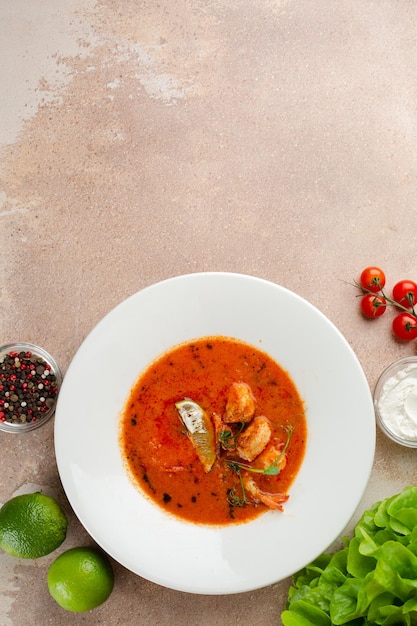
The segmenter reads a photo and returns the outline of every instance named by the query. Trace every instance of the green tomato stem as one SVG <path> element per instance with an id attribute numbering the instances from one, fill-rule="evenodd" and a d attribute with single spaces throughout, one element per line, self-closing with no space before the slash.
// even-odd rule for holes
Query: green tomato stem
<path id="1" fill-rule="evenodd" d="M 369 289 L 365 288 L 359 283 L 355 281 L 353 285 L 359 289 L 363 292 L 373 295 L 376 297 L 381 297 L 385 300 L 387 305 L 395 306 L 410 314 L 417 319 L 417 313 L 416 313 L 413 305 L 412 305 L 409 297 L 407 298 L 410 303 L 410 308 L 408 308 L 386 295 L 382 287 L 379 292 L 375 292 Z M 379 279 L 375 279 L 375 284 L 379 284 Z M 379 303 L 376 303 L 376 306 L 383 306 Z"/>

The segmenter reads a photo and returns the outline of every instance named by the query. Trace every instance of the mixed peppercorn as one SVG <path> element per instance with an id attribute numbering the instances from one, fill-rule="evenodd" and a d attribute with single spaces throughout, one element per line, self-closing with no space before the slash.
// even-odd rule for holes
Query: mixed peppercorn
<path id="1" fill-rule="evenodd" d="M 44 417 L 54 406 L 58 391 L 57 379 L 50 364 L 41 357 L 29 351 L 15 352 L 11 351 L 0 358 L 0 422 L 7 422 L 17 424 L 23 424 L 36 421 Z"/>

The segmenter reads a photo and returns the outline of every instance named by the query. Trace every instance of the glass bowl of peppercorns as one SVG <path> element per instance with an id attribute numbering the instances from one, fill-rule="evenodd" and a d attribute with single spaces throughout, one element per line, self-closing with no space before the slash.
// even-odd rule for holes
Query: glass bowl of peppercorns
<path id="1" fill-rule="evenodd" d="M 55 411 L 56 402 L 62 381 L 62 373 L 55 359 L 42 348 L 32 344 L 21 342 L 7 345 L 0 347 L 0 430 L 11 433 L 19 433 L 33 430 L 44 424 L 51 418 Z"/>

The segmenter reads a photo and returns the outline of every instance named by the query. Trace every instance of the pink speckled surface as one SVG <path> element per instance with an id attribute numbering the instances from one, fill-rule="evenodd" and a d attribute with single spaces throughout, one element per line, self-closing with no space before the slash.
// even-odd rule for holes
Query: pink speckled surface
<path id="1" fill-rule="evenodd" d="M 313 303 L 337 325 L 358 356 L 372 388 L 384 367 L 397 358 L 416 353 L 416 345 L 396 343 L 390 333 L 391 310 L 380 321 L 368 323 L 359 315 L 352 282 L 364 266 L 377 263 L 386 269 L 389 286 L 404 277 L 416 280 L 417 218 L 417 91 L 416 4 L 403 0 L 320 0 L 206 1 L 162 0 L 158 3 L 138 0 L 4 0 L 0 7 L 0 181 L 0 344 L 28 340 L 50 350 L 65 371 L 81 342 L 102 316 L 126 297 L 158 280 L 193 271 L 222 270 L 251 274 L 286 286 Z M 162 588 L 134 575 L 115 563 L 116 583 L 111 599 L 93 612 L 75 616 L 60 609 L 49 597 L 45 579 L 51 556 L 33 562 L 19 561 L 0 553 L 0 622 L 1 626 L 95 624 L 145 626 L 270 626 L 279 624 L 289 580 L 248 594 L 219 597 L 188 595 Z M 35 486 L 55 494 L 67 509 L 70 521 L 65 548 L 91 541 L 66 503 L 54 460 L 53 422 L 23 437 L 0 433 L 0 502 Z M 373 501 L 392 494 L 416 480 L 416 453 L 393 444 L 378 432 L 374 470 L 356 517 Z"/>

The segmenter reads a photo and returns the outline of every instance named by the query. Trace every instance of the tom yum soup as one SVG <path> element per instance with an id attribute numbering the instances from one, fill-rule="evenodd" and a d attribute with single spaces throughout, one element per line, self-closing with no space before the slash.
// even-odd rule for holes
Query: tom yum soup
<path id="1" fill-rule="evenodd" d="M 252 346 L 230 338 L 214 336 L 196 340 L 174 347 L 151 364 L 133 387 L 123 412 L 120 433 L 120 447 L 130 476 L 145 494 L 167 512 L 195 523 L 222 525 L 247 521 L 270 509 L 281 511 L 289 497 L 289 489 L 301 465 L 305 450 L 307 430 L 303 402 L 290 376 L 268 355 Z"/>

